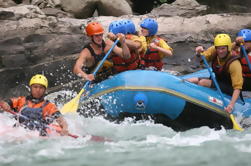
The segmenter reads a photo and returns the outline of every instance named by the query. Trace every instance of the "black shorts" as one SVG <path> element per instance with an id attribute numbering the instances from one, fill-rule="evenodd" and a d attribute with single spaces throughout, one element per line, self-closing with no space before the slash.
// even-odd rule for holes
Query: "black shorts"
<path id="1" fill-rule="evenodd" d="M 233 88 L 232 85 L 230 85 L 222 81 L 217 81 L 220 89 L 221 91 L 222 92 L 231 96 L 232 96 L 233 92 Z M 211 88 L 216 89 L 217 89 L 215 84 L 213 80 L 212 81 Z"/>
<path id="2" fill-rule="evenodd" d="M 251 91 L 251 78 L 244 77 L 244 81 L 242 90 L 245 91 Z"/>

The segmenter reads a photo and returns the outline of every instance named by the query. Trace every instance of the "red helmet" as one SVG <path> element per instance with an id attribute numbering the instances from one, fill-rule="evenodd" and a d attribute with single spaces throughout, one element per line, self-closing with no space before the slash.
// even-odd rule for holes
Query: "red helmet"
<path id="1" fill-rule="evenodd" d="M 86 27 L 86 29 L 85 29 L 88 36 L 96 35 L 103 34 L 104 32 L 104 30 L 101 24 L 97 22 L 90 22 Z"/>

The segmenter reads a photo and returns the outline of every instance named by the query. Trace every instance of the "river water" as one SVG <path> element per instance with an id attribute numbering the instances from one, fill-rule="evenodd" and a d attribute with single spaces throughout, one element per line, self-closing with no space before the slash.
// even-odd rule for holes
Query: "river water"
<path id="1" fill-rule="evenodd" d="M 160 166 L 173 165 L 189 165 L 194 166 L 211 165 L 232 166 L 240 165 L 242 166 L 249 165 L 251 153 L 251 130 L 247 130 L 243 132 L 223 129 L 216 131 L 207 127 L 203 127 L 190 130 L 183 132 L 177 132 L 168 127 L 158 124 L 154 124 L 150 121 L 143 121 L 134 123 L 129 119 L 121 124 L 116 124 L 106 120 L 101 117 L 87 118 L 72 114 L 65 117 L 68 122 L 71 133 L 80 136 L 76 139 L 69 137 L 52 136 L 49 138 L 44 138 L 38 137 L 36 132 L 27 131 L 22 128 L 12 128 L 14 121 L 7 112 L 0 115 L 1 120 L 0 123 L 0 166 L 38 166 L 42 165 L 63 166 L 109 166 L 113 165 L 128 166 L 151 166 L 156 165 Z M 110 141 L 100 142 L 90 141 L 91 135 L 101 136 L 111 140 Z"/>
<path id="2" fill-rule="evenodd" d="M 41 166 L 45 165 L 58 166 L 113 166 L 117 165 L 122 166 L 168 166 L 181 166 L 185 165 L 198 166 L 210 165 L 214 166 L 218 165 L 223 166 L 234 166 L 239 165 L 244 166 L 249 165 L 251 153 L 251 129 L 248 129 L 243 132 L 222 129 L 216 131 L 207 127 L 203 127 L 190 130 L 183 132 L 177 132 L 168 127 L 159 124 L 155 124 L 151 121 L 140 121 L 136 123 L 130 118 L 120 124 L 108 121 L 101 117 L 88 118 L 82 117 L 76 114 L 66 114 L 65 117 L 69 125 L 69 130 L 72 134 L 80 136 L 76 139 L 68 136 L 62 137 L 54 135 L 48 138 L 39 137 L 37 132 L 26 131 L 24 128 L 11 128 L 16 121 L 7 113 L 1 113 L 0 118 L 0 166 Z M 91 140 L 91 135 L 97 136 L 101 136 L 109 140 L 99 142 Z M 47 96 L 49 100 L 55 101 L 59 93 L 67 93 L 68 92 L 62 91 Z M 57 105 L 61 107 L 63 103 Z"/>

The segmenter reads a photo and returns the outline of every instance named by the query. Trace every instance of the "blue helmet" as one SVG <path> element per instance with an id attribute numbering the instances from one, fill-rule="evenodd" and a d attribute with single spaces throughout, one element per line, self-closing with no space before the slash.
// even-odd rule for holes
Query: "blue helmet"
<path id="1" fill-rule="evenodd" d="M 122 21 L 113 21 L 109 26 L 109 32 L 111 32 L 115 34 L 122 33 L 122 34 L 126 34 L 127 30 L 126 32 L 126 27 L 124 25 Z"/>
<path id="2" fill-rule="evenodd" d="M 237 36 L 239 36 L 243 37 L 245 42 L 247 41 L 251 41 L 251 30 L 249 29 L 241 29 L 237 34 Z"/>
<path id="3" fill-rule="evenodd" d="M 135 34 L 136 33 L 136 29 L 134 23 L 130 20 L 124 20 L 122 21 L 126 28 L 127 34 Z"/>
<path id="4" fill-rule="evenodd" d="M 153 19 L 149 18 L 147 18 L 143 20 L 140 25 L 141 27 L 148 30 L 149 32 L 149 36 L 152 36 L 156 34 L 158 30 L 158 26 L 157 22 Z"/>

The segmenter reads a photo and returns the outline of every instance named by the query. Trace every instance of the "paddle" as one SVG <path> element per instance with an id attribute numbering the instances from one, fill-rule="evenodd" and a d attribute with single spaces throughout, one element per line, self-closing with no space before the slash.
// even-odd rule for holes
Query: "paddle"
<path id="1" fill-rule="evenodd" d="M 79 101 L 81 96 L 85 90 L 86 88 L 90 83 L 89 79 L 84 85 L 83 87 L 76 97 L 75 97 L 63 106 L 61 110 L 59 111 L 64 114 L 68 112 L 76 112 L 77 110 L 79 105 Z M 111 52 L 118 42 L 119 40 L 119 38 L 117 38 L 117 39 L 113 44 L 112 46 L 106 54 L 102 60 L 95 69 L 93 73 L 94 77 L 98 71 L 101 67 Z"/>
<path id="2" fill-rule="evenodd" d="M 222 99 L 223 103 L 223 109 L 227 106 L 220 88 L 218 83 L 215 77 L 215 75 L 208 63 L 206 59 L 203 55 L 200 55 L 202 58 L 205 65 L 208 70 L 213 81 Z M 233 114 L 230 113 L 230 118 L 233 124 L 233 129 L 241 131 L 245 130 L 244 129 L 240 127 L 240 126 L 236 121 L 233 115 Z"/>
<path id="3" fill-rule="evenodd" d="M 251 63 L 250 62 L 247 54 L 244 46 L 242 42 L 241 46 L 240 46 L 243 53 L 247 62 L 248 66 L 251 72 Z"/>

